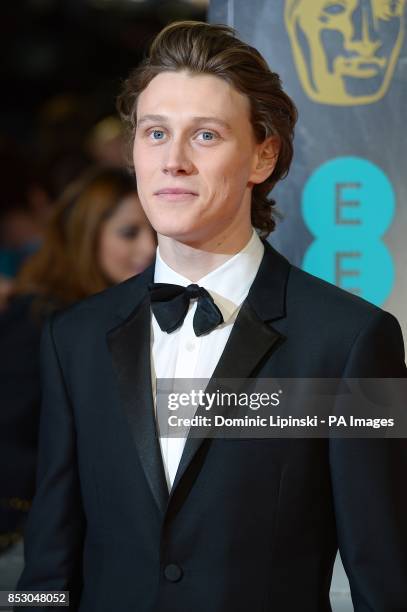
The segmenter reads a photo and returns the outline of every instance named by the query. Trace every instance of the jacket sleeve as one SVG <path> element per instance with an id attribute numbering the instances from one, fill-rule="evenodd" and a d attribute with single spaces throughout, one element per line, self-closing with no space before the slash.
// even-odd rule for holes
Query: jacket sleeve
<path id="1" fill-rule="evenodd" d="M 350 583 L 351 593 L 355 612 L 407 612 L 407 440 L 403 438 L 381 438 L 350 439 L 330 439 L 330 465 L 339 548 L 344 567 Z M 405 391 L 407 374 L 404 359 L 403 339 L 397 320 L 388 313 L 377 311 L 360 332 L 354 342 L 348 358 L 343 377 L 352 378 L 405 379 L 386 381 L 384 387 L 399 384 Z M 407 406 L 407 399 L 403 396 L 403 405 Z"/>
<path id="2" fill-rule="evenodd" d="M 42 389 L 43 394 L 41 411 L 39 437 L 39 452 L 37 472 L 37 486 L 33 504 L 28 517 L 25 533 L 25 566 L 17 586 L 17 590 L 70 590 L 70 603 L 69 610 L 78 610 L 82 584 L 82 553 L 85 528 L 85 520 L 82 504 L 77 461 L 75 427 L 71 405 L 53 337 L 52 320 L 45 324 L 41 344 Z M 50 607 L 24 609 L 49 611 Z"/>

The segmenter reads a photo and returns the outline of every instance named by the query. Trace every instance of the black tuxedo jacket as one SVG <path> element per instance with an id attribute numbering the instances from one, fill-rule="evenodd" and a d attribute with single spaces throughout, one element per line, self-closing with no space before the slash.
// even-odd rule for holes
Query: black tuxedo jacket
<path id="1" fill-rule="evenodd" d="M 399 439 L 188 439 L 170 496 L 167 490 L 155 425 L 150 372 L 150 309 L 146 293 L 153 276 L 153 266 L 143 274 L 87 300 L 54 317 L 43 335 L 44 399 L 41 418 L 38 487 L 26 530 L 26 563 L 18 589 L 70 590 L 72 611 L 93 612 L 328 612 L 331 575 L 338 544 L 350 582 L 356 612 L 407 612 L 407 443 Z M 406 377 L 402 336 L 397 322 L 391 315 L 290 265 L 266 243 L 262 263 L 213 376 L 229 378 L 247 377 Z"/>
<path id="2" fill-rule="evenodd" d="M 33 296 L 18 296 L 11 301 L 6 310 L 0 313 L 0 501 L 0 554 L 3 547 L 13 543 L 21 530 L 26 517 L 26 508 L 34 493 L 39 416 L 40 412 L 40 381 L 38 357 L 38 350 L 41 335 L 42 319 L 32 314 Z M 20 500 L 20 508 L 16 508 L 15 500 Z"/>

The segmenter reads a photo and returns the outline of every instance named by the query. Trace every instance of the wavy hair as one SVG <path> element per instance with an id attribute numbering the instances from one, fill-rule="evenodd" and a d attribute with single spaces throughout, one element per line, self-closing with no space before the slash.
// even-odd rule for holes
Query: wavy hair
<path id="1" fill-rule="evenodd" d="M 98 263 L 97 248 L 102 225 L 116 210 L 126 196 L 137 192 L 135 178 L 124 170 L 107 168 L 103 169 L 96 168 L 87 172 L 66 188 L 55 208 L 47 226 L 43 243 L 38 251 L 27 260 L 16 279 L 15 294 L 35 294 L 37 304 L 49 309 L 62 307 L 105 289 L 111 284 L 104 275 Z"/>

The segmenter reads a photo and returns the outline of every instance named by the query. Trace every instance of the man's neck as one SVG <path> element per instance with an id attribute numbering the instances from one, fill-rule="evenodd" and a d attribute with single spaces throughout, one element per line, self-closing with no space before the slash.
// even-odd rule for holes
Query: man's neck
<path id="1" fill-rule="evenodd" d="M 183 242 L 158 234 L 158 242 L 161 258 L 167 265 L 179 274 L 187 278 L 193 282 L 197 282 L 202 278 L 220 266 L 244 248 L 251 238 L 253 230 L 250 225 L 246 230 L 238 235 L 228 235 L 226 232 L 210 239 L 202 242 L 191 244 Z"/>

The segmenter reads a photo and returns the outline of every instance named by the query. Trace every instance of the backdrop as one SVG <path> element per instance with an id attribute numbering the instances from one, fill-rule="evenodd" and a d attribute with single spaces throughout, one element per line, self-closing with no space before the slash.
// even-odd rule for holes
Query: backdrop
<path id="1" fill-rule="evenodd" d="M 273 70 L 280 74 L 285 89 L 297 104 L 300 116 L 295 139 L 295 158 L 288 178 L 277 186 L 273 193 L 283 217 L 270 241 L 295 264 L 396 314 L 402 325 L 405 341 L 407 337 L 407 192 L 406 179 L 407 139 L 405 133 L 407 98 L 407 48 L 405 38 L 405 0 L 250 0 L 211 0 L 208 21 L 234 26 L 241 38 L 261 50 Z"/>

